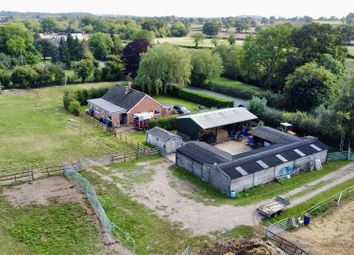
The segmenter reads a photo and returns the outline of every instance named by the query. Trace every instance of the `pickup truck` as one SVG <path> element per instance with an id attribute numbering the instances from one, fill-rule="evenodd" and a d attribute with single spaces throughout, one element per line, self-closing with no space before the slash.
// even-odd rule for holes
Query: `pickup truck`
<path id="1" fill-rule="evenodd" d="M 261 215 L 267 218 L 274 217 L 279 215 L 284 212 L 285 209 L 290 205 L 290 201 L 286 199 L 279 196 L 278 196 L 274 198 L 274 201 L 268 203 L 261 206 L 257 208 L 257 212 Z"/>

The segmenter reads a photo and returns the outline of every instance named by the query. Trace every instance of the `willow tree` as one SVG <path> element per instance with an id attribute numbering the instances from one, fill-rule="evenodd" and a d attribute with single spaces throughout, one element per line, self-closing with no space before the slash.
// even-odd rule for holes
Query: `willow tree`
<path id="1" fill-rule="evenodd" d="M 161 92 L 167 95 L 168 87 L 171 84 L 187 85 L 190 81 L 191 71 L 191 58 L 188 52 L 171 44 L 163 43 L 151 48 L 141 56 L 141 60 L 139 65 L 138 74 L 134 82 L 135 85 L 145 92 L 157 95 Z"/>

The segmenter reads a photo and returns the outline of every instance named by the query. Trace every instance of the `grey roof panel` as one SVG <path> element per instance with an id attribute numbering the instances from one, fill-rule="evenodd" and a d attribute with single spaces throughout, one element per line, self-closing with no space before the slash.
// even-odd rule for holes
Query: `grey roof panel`
<path id="1" fill-rule="evenodd" d="M 140 91 L 134 89 L 130 89 L 124 86 L 118 85 L 116 85 L 110 89 L 102 98 L 114 104 L 127 110 L 128 111 L 136 105 L 146 94 Z"/>
<path id="2" fill-rule="evenodd" d="M 181 137 L 173 134 L 164 129 L 157 127 L 155 127 L 147 131 L 147 133 L 159 138 L 160 139 L 164 142 L 166 142 L 171 139 L 173 138 L 177 138 L 182 139 Z"/>
<path id="3" fill-rule="evenodd" d="M 177 149 L 177 152 L 181 153 L 186 156 L 200 163 L 209 164 L 228 162 L 231 161 L 232 156 L 228 153 L 208 144 L 204 142 L 193 141 L 195 142 L 190 142 L 181 147 L 182 148 Z"/>
<path id="4" fill-rule="evenodd" d="M 178 119 L 189 118 L 199 125 L 201 128 L 206 129 L 218 127 L 227 125 L 237 123 L 253 120 L 257 119 L 257 116 L 256 116 L 243 107 L 236 108 L 230 108 L 222 109 L 194 114 L 178 117 Z"/>
<path id="5" fill-rule="evenodd" d="M 262 126 L 258 126 L 252 130 L 251 129 L 251 133 L 255 136 L 272 143 L 282 143 L 290 141 L 297 141 L 301 140 L 301 138 L 294 136 L 292 136 L 279 130 L 270 127 Z"/>
<path id="6" fill-rule="evenodd" d="M 294 141 L 287 144 L 278 144 L 269 146 L 243 153 L 233 156 L 233 161 L 222 163 L 218 166 L 222 171 L 232 179 L 241 177 L 238 171 L 234 169 L 239 166 L 241 167 L 250 174 L 264 169 L 261 165 L 257 163 L 257 160 L 260 160 L 267 164 L 269 167 L 273 167 L 285 163 L 276 156 L 281 155 L 289 161 L 293 161 L 302 157 L 293 150 L 298 149 L 308 156 L 319 152 L 311 146 L 312 143 L 323 150 L 328 149 L 328 146 L 324 144 L 316 138 L 310 137 L 301 139 L 299 142 Z"/>
<path id="7" fill-rule="evenodd" d="M 115 113 L 117 112 L 121 113 L 125 113 L 126 111 L 127 110 L 114 104 L 102 98 L 97 98 L 95 99 L 91 99 L 87 100 L 88 102 L 93 104 L 111 113 Z"/>

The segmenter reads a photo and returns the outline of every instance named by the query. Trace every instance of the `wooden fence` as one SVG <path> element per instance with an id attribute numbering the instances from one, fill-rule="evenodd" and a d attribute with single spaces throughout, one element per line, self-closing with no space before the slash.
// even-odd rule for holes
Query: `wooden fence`
<path id="1" fill-rule="evenodd" d="M 144 151 L 148 151 L 150 148 L 141 143 L 136 141 L 125 134 L 120 132 L 118 132 L 116 128 L 109 127 L 99 121 L 93 117 L 82 111 L 80 115 L 84 118 L 83 119 L 95 127 L 101 129 L 110 133 L 118 140 L 133 146 L 134 147 L 139 151 L 139 150 Z"/>
<path id="2" fill-rule="evenodd" d="M 0 175 L 0 186 L 7 186 L 14 185 L 22 183 L 31 182 L 35 179 L 38 179 L 52 176 L 56 176 L 60 175 L 64 173 L 65 166 L 63 165 L 58 165 L 60 166 L 55 166 L 42 168 L 40 169 L 23 172 L 16 173 L 3 175 Z"/>

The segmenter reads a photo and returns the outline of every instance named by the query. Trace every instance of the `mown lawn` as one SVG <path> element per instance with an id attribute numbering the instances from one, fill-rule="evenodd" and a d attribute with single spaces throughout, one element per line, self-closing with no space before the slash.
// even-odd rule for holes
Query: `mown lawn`
<path id="1" fill-rule="evenodd" d="M 185 106 L 188 110 L 192 111 L 196 111 L 198 110 L 197 105 L 196 103 L 182 99 L 172 97 L 168 96 L 158 96 L 154 97 L 156 100 L 162 103 L 172 105 L 180 105 Z"/>
<path id="2" fill-rule="evenodd" d="M 265 91 L 265 90 L 259 87 L 248 84 L 243 82 L 231 80 L 226 78 L 220 77 L 216 78 L 214 78 L 208 81 L 209 82 L 213 84 L 220 84 L 229 86 L 238 88 L 243 89 L 251 90 L 260 92 Z"/>
<path id="3" fill-rule="evenodd" d="M 194 176 L 186 170 L 182 168 L 174 166 L 172 172 L 176 179 L 172 184 L 179 188 L 179 192 L 183 195 L 206 204 L 212 204 L 217 205 L 224 204 L 245 205 L 271 198 L 277 195 L 285 193 L 320 178 L 325 175 L 332 172 L 349 163 L 349 161 L 336 161 L 327 163 L 322 170 L 302 173 L 298 175 L 294 175 L 291 179 L 281 182 L 272 182 L 268 184 L 260 185 L 241 192 L 237 193 L 237 199 L 233 199 L 228 197 L 207 183 L 204 182 L 200 179 Z M 182 185 L 184 181 L 186 185 Z"/>
<path id="4" fill-rule="evenodd" d="M 71 204 L 73 203 L 47 206 L 36 206 L 16 207 L 10 204 L 4 197 L 0 197 L 0 255 L 20 255 L 27 254 L 31 255 L 48 254 L 97 254 L 103 247 L 100 243 L 98 231 L 95 222 L 88 216 L 86 211 L 78 204 Z"/>
<path id="5" fill-rule="evenodd" d="M 162 43 L 166 42 L 180 46 L 194 47 L 195 45 L 194 41 L 192 38 L 187 36 L 188 37 L 173 37 L 159 38 L 155 39 L 155 42 L 158 43 Z M 214 46 L 212 42 L 212 39 L 209 38 L 205 38 L 199 45 L 200 48 L 213 48 Z M 227 40 L 223 39 L 219 39 L 219 42 L 222 43 L 228 43 Z M 239 45 L 243 43 L 243 41 L 241 40 L 237 40 L 236 43 L 237 44 Z"/>
<path id="6" fill-rule="evenodd" d="M 18 90 L 6 91 L 0 97 L 0 166 L 10 166 L 18 164 L 39 163 L 55 160 L 72 160 L 87 156 L 95 156 L 114 153 L 125 152 L 132 149 L 127 145 L 113 140 L 109 134 L 95 128 L 80 118 L 69 114 L 63 110 L 62 99 L 64 90 L 104 86 L 113 86 L 114 82 L 108 83 L 104 83 L 72 85 L 29 90 Z"/>

